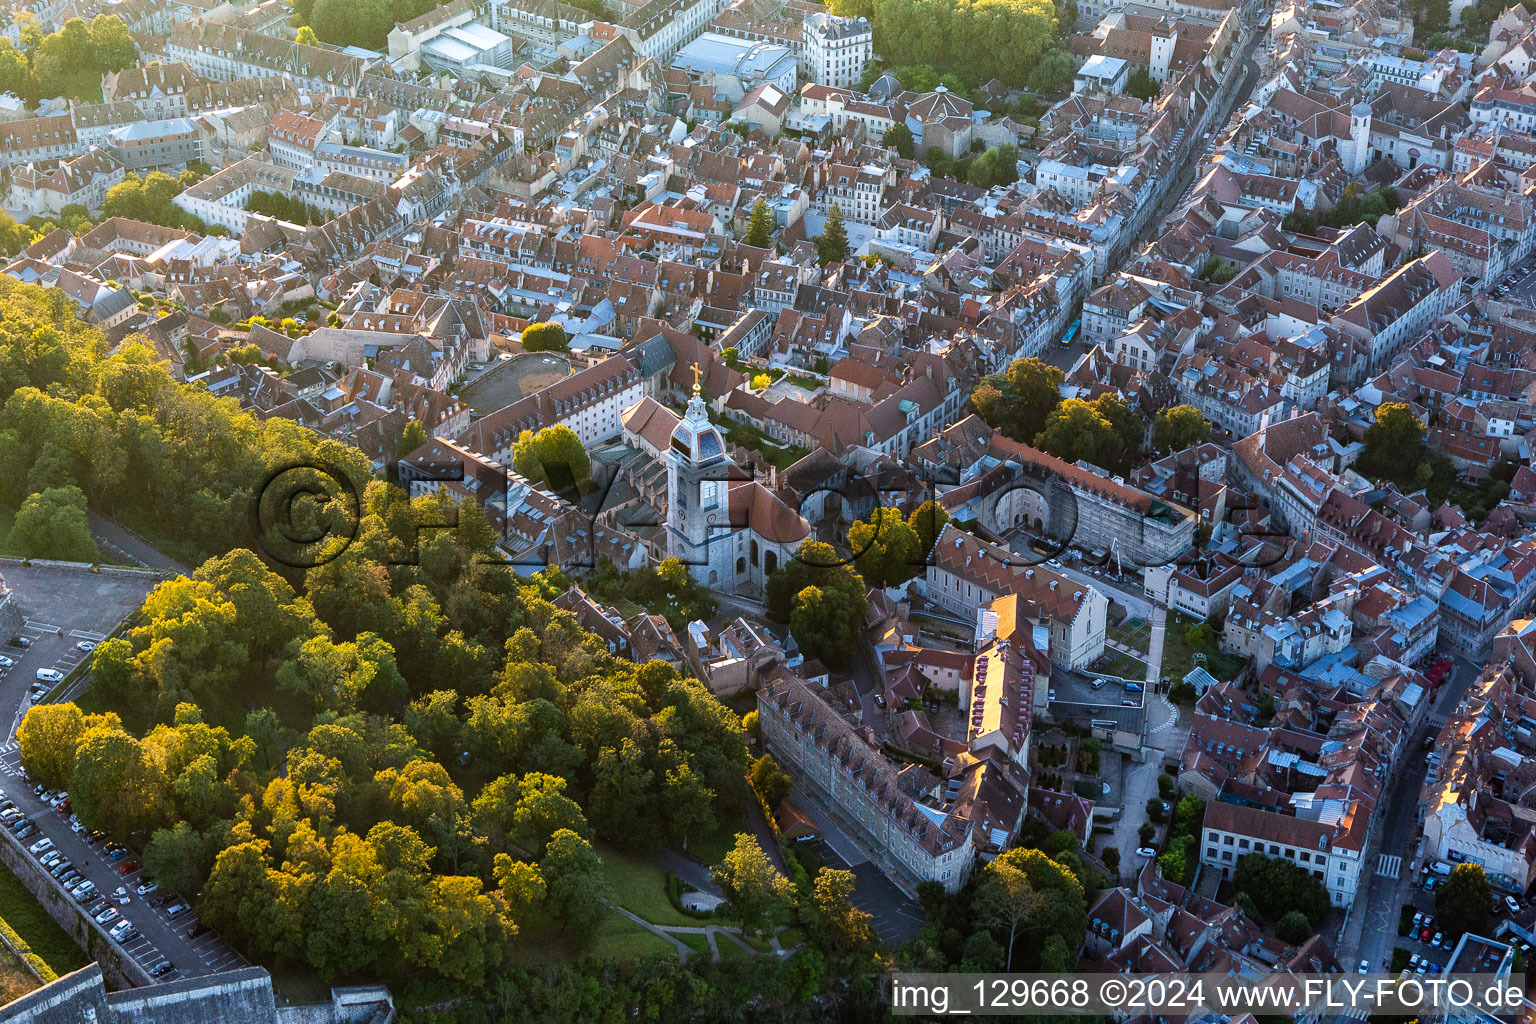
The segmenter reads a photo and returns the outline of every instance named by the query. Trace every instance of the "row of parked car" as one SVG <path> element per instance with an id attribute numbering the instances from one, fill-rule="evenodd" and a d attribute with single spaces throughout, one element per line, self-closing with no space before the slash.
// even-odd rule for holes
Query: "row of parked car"
<path id="1" fill-rule="evenodd" d="M 140 935 L 130 920 L 122 916 L 114 904 L 125 906 L 130 902 L 128 886 L 119 886 L 110 897 L 103 897 L 94 882 L 87 878 L 55 846 L 52 840 L 45 835 L 27 848 L 43 870 L 56 879 L 97 923 L 107 928 L 111 938 L 118 943 L 127 943 Z M 129 875 L 140 867 L 139 862 L 131 858 L 131 851 L 102 831 L 91 831 L 83 840 L 87 846 L 98 847 L 107 863 L 116 865 L 119 875 Z M 11 829 L 18 839 L 25 840 L 37 831 L 36 827 L 4 792 L 0 789 L 0 825 Z M 67 792 L 50 792 L 40 785 L 33 792 L 56 812 L 68 815 L 71 830 L 79 834 L 87 830 L 71 810 Z M 145 877 L 133 889 L 141 897 L 147 897 L 159 890 L 158 882 Z M 179 901 L 167 909 L 167 916 L 173 919 L 191 908 L 186 903 Z M 174 964 L 167 959 L 150 972 L 154 978 L 174 971 Z"/>

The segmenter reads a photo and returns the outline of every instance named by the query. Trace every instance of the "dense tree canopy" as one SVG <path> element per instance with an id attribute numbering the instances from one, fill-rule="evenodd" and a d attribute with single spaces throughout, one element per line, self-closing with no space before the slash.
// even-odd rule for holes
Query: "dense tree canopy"
<path id="1" fill-rule="evenodd" d="M 897 509 L 877 506 L 866 520 L 855 521 L 849 529 L 849 547 L 853 554 L 855 567 L 866 583 L 878 587 L 898 586 L 921 571 L 926 550 L 918 533 L 906 520 Z"/>
<path id="2" fill-rule="evenodd" d="M 565 330 L 559 323 L 551 321 L 530 324 L 522 332 L 521 343 L 526 351 L 551 351 L 564 352 L 568 350 L 568 338 Z"/>
<path id="3" fill-rule="evenodd" d="M 1063 371 L 1036 358 L 1014 360 L 1005 374 L 992 374 L 983 378 L 971 396 L 972 403 L 979 415 L 990 424 L 1016 440 L 1031 444 L 1061 403 L 1060 388 L 1066 378 Z"/>
<path id="4" fill-rule="evenodd" d="M 1482 866 L 1475 863 L 1461 863 L 1454 867 L 1443 885 L 1436 892 L 1435 906 L 1440 927 L 1453 939 L 1466 931 L 1485 935 L 1489 922 L 1489 910 L 1492 892 Z"/>
<path id="5" fill-rule="evenodd" d="M 812 657 L 821 658 L 829 668 L 842 668 L 853 652 L 867 607 L 866 587 L 863 579 L 828 543 L 807 539 L 797 549 L 795 557 L 768 577 L 766 588 L 766 602 L 769 615 L 779 621 L 789 623 L 791 633 Z"/>
<path id="6" fill-rule="evenodd" d="M 1153 421 L 1153 446 L 1160 451 L 1177 451 L 1195 444 L 1203 443 L 1209 436 L 1211 426 L 1198 409 L 1185 403 L 1160 411 Z"/>
<path id="7" fill-rule="evenodd" d="M 1412 481 L 1424 459 L 1424 444 L 1425 428 L 1405 403 L 1387 402 L 1378 407 L 1374 423 L 1366 430 L 1364 438 L 1365 450 L 1360 459 L 1360 468 L 1367 473 L 1389 477 L 1395 480 Z"/>
<path id="8" fill-rule="evenodd" d="M 949 0 L 834 0 L 833 13 L 870 16 L 875 36 L 875 50 L 894 66 L 925 64 L 963 74 L 966 83 L 978 85 L 995 77 L 1012 85 L 1023 86 L 1037 62 L 1058 36 L 1057 13 L 1053 0 L 982 0 L 964 4 Z"/>
<path id="9" fill-rule="evenodd" d="M 1315 928 L 1326 918 L 1331 905 L 1327 889 L 1311 872 L 1289 860 L 1257 854 L 1247 854 L 1238 858 L 1234 882 L 1236 889 L 1249 895 L 1261 913 L 1271 919 L 1278 919 L 1290 911 L 1301 912 Z"/>
<path id="10" fill-rule="evenodd" d="M 589 478 L 591 465 L 590 458 L 577 434 L 564 424 L 542 428 L 536 433 L 524 430 L 513 448 L 513 469 L 533 483 L 547 483 L 557 491 L 562 491 Z"/>

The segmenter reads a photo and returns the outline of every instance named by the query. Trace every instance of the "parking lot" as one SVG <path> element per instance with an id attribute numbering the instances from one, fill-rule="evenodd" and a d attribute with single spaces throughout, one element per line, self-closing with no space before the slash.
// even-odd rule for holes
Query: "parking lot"
<path id="1" fill-rule="evenodd" d="M 1444 931 L 1435 920 L 1436 891 L 1425 888 L 1426 882 L 1443 883 L 1445 878 L 1422 872 L 1414 879 L 1407 907 L 1409 912 L 1424 915 L 1416 927 L 1410 922 L 1409 934 L 1396 936 L 1395 945 L 1420 959 L 1417 965 L 1410 964 L 1410 969 L 1430 976 L 1444 971 L 1458 940 Z M 1518 910 L 1512 913 L 1505 902 L 1506 894 L 1495 889 L 1486 934 L 1492 935 L 1498 932 L 1503 921 L 1510 921 L 1529 931 L 1536 916 L 1536 907 L 1517 902 Z M 1437 932 L 1442 940 L 1438 946 L 1434 942 Z M 1384 969 L 1387 965 L 1373 965 Z"/>
<path id="2" fill-rule="evenodd" d="M 71 879 L 68 886 L 54 879 L 62 898 L 73 902 L 107 929 L 126 919 L 135 931 L 118 944 L 124 953 L 161 982 L 198 976 L 245 966 L 246 961 L 222 942 L 217 934 L 203 927 L 192 909 L 175 910 L 191 902 L 181 895 L 158 889 L 139 895 L 137 886 L 149 882 L 132 850 L 107 851 L 108 836 L 93 838 L 71 820 L 67 804 L 60 810 L 46 804 L 27 783 L 18 778 L 3 788 L 5 799 L 22 812 L 5 825 L 34 861 L 56 853 L 63 859 L 48 867 L 39 862 L 39 868 Z M 83 898 L 70 894 L 70 889 L 88 880 L 94 891 Z M 46 838 L 48 846 L 33 853 L 32 849 Z M 74 878 L 66 873 L 65 864 L 80 877 Z"/>
<path id="3" fill-rule="evenodd" d="M 246 965 L 214 932 L 203 929 L 193 910 L 168 913 L 177 904 L 191 901 L 161 890 L 138 894 L 135 887 L 146 880 L 134 854 L 126 850 L 114 861 L 104 848 L 108 837 L 92 843 L 84 829 L 71 823 L 69 810 L 58 811 L 41 800 L 21 769 L 14 732 L 37 693 L 39 669 L 55 670 L 64 678 L 90 657 L 89 647 L 110 635 L 158 582 L 156 576 L 4 563 L 0 569 L 26 620 L 20 634 L 23 648 L 15 637 L 0 637 L 0 654 L 15 664 L 0 667 L 0 719 L 7 727 L 0 749 L 0 791 L 19 813 L 10 815 L 9 830 L 29 824 L 32 830 L 20 841 L 24 850 L 46 838 L 51 845 L 29 859 L 57 852 L 62 859 L 51 867 L 64 876 L 63 861 L 80 876 L 72 884 L 89 881 L 96 892 L 81 907 L 92 918 L 110 909 L 118 916 L 105 921 L 107 928 L 126 918 L 137 933 L 118 946 L 149 973 L 161 970 L 160 981 L 203 975 Z M 84 672 L 58 699 L 72 699 L 89 684 Z M 142 847 L 145 836 L 123 837 Z M 61 899 L 73 900 L 60 885 Z"/>
<path id="4" fill-rule="evenodd" d="M 1502 301 L 1527 307 L 1536 307 L 1536 264 L 1527 261 L 1499 280 L 1492 290 L 1494 296 Z"/>
<path id="5" fill-rule="evenodd" d="M 14 731 L 33 700 L 28 691 L 38 684 L 37 670 L 54 670 L 66 677 L 90 656 L 81 646 L 101 642 L 139 605 L 158 580 L 152 575 L 4 563 L 0 569 L 7 585 L 12 589 L 26 622 L 20 634 L 29 646 L 16 647 L 14 637 L 0 637 L 0 656 L 15 663 L 7 667 L 0 661 L 0 721 L 5 724 L 5 734 L 0 739 L 0 773 L 14 777 L 18 772 Z M 74 696 L 84 685 L 83 677 L 65 696 Z"/>

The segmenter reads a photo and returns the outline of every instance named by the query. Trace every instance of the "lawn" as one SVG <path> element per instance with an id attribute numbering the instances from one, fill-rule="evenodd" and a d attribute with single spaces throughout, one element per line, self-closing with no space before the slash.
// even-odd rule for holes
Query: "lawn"
<path id="1" fill-rule="evenodd" d="M 737 834 L 745 830 L 745 825 L 739 821 L 734 827 L 727 825 L 712 834 L 692 840 L 688 852 L 703 863 L 711 865 L 718 864 L 734 846 Z"/>
<path id="2" fill-rule="evenodd" d="M 792 445 L 786 445 L 774 440 L 753 425 L 740 421 L 731 423 L 726 432 L 726 439 L 731 443 L 757 451 L 769 462 L 781 471 L 788 469 L 808 453 L 807 449 Z"/>
<path id="3" fill-rule="evenodd" d="M 700 933 L 684 933 L 676 935 L 678 939 L 695 952 L 707 955 L 710 953 L 707 937 Z"/>
<path id="4" fill-rule="evenodd" d="M 1194 620 L 1175 613 L 1168 621 L 1165 633 L 1162 674 L 1175 681 L 1181 680 L 1194 666 L 1194 652 L 1188 644 L 1185 635 L 1189 628 L 1197 624 Z M 1227 680 L 1237 677 L 1246 661 L 1240 657 L 1217 653 L 1206 658 L 1205 667 L 1216 679 Z"/>
<path id="5" fill-rule="evenodd" d="M 606 844 L 599 844 L 597 850 L 603 862 L 604 872 L 616 903 L 653 924 L 668 925 L 697 926 L 699 922 L 683 914 L 672 906 L 666 891 L 666 872 L 642 856 L 626 853 Z"/>
<path id="6" fill-rule="evenodd" d="M 85 966 L 89 961 L 85 954 L 74 941 L 43 908 L 29 890 L 5 866 L 0 866 L 0 915 L 47 965 L 60 976 Z"/>
<path id="7" fill-rule="evenodd" d="M 645 929 L 614 911 L 603 913 L 593 929 L 572 933 L 546 921 L 523 927 L 515 940 L 510 967 L 536 967 L 572 962 L 588 956 L 604 959 L 629 959 L 657 955 L 676 955 L 676 947 L 669 941 Z"/>

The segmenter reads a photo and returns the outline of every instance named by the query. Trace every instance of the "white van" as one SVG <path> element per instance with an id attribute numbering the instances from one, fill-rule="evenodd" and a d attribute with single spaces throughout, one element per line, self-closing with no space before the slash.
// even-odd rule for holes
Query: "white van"
<path id="1" fill-rule="evenodd" d="M 64 674 L 56 669 L 46 668 L 40 668 L 36 670 L 35 676 L 38 682 L 53 683 L 63 682 Z"/>

